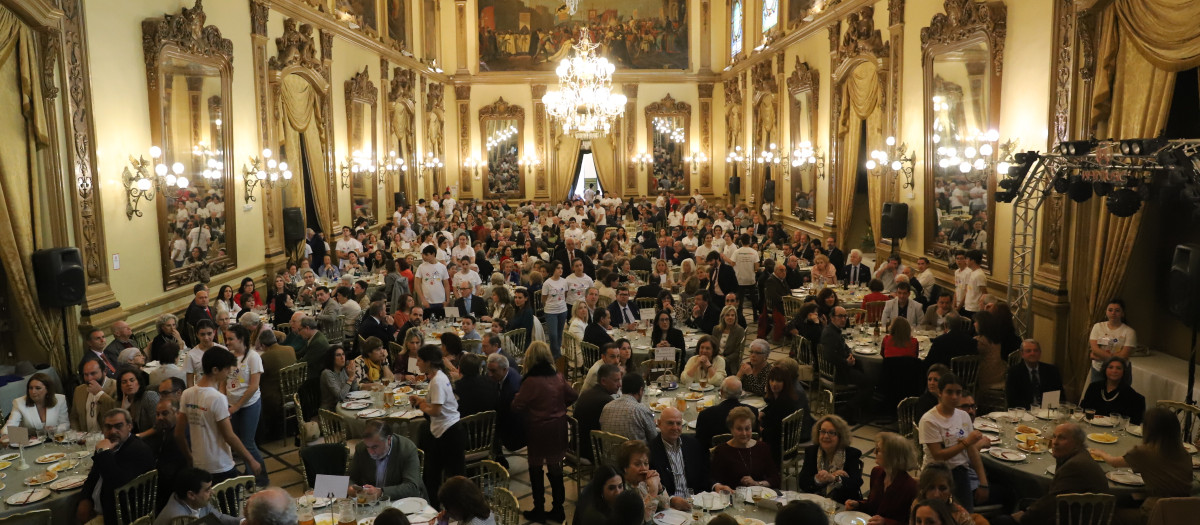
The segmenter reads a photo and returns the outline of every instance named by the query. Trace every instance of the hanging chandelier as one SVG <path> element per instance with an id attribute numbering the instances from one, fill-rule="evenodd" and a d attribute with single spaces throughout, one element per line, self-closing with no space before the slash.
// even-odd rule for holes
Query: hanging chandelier
<path id="1" fill-rule="evenodd" d="M 579 41 L 573 47 L 575 51 L 574 57 L 562 61 L 556 70 L 560 86 L 558 91 L 548 92 L 542 99 L 549 116 L 561 125 L 563 133 L 571 134 L 580 139 L 594 139 L 605 135 L 611 130 L 614 120 L 622 115 L 627 100 L 624 95 L 613 93 L 611 87 L 612 75 L 616 67 L 605 58 L 597 56 L 596 51 L 599 45 L 590 41 L 586 30 L 581 30 Z"/>

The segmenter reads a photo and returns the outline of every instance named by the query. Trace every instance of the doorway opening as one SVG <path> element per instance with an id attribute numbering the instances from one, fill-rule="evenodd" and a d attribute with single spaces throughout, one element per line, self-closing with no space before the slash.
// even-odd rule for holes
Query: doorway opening
<path id="1" fill-rule="evenodd" d="M 604 191 L 600 182 L 594 159 L 593 152 L 589 149 L 581 149 L 576 163 L 577 167 L 567 198 L 570 199 L 578 197 L 582 199 L 589 200 L 585 197 L 587 191 L 590 189 L 594 195 L 590 195 L 592 199 L 597 198 L 603 195 Z"/>
<path id="2" fill-rule="evenodd" d="M 864 120 L 860 125 L 861 140 L 859 151 L 855 154 L 856 174 L 854 179 L 855 189 L 849 228 L 847 232 L 847 238 L 844 243 L 848 250 L 856 248 L 860 249 L 864 255 L 873 254 L 875 250 L 874 234 L 871 230 L 868 190 L 869 186 L 868 173 L 864 166 L 868 155 L 867 126 Z"/>

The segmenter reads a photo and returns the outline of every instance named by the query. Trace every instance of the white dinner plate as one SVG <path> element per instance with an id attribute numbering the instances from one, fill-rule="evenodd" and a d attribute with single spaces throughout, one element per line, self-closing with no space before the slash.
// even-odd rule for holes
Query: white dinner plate
<path id="1" fill-rule="evenodd" d="M 711 383 L 702 388 L 699 383 L 692 383 L 689 387 L 690 390 L 698 392 L 708 392 L 713 390 L 717 387 Z"/>
<path id="2" fill-rule="evenodd" d="M 757 409 L 761 409 L 766 407 L 766 403 L 764 399 L 760 397 L 751 397 L 742 400 L 742 403 Z"/>
<path id="3" fill-rule="evenodd" d="M 1007 448 L 997 447 L 993 447 L 987 452 L 992 456 L 997 459 L 1010 462 L 1019 462 L 1027 459 L 1027 455 L 1021 452 Z"/>
<path id="4" fill-rule="evenodd" d="M 418 417 L 422 415 L 422 411 L 415 409 L 410 409 L 408 410 L 402 410 L 393 412 L 387 416 L 389 417 L 396 418 L 408 419 L 412 419 Z"/>
<path id="5" fill-rule="evenodd" d="M 29 436 L 28 443 L 23 446 L 30 447 L 39 445 L 44 442 L 44 438 L 37 436 Z M 20 446 L 12 442 L 9 447 L 15 449 L 20 448 Z"/>
<path id="6" fill-rule="evenodd" d="M 382 409 L 368 409 L 360 412 L 357 415 L 358 418 L 368 419 L 369 418 L 376 418 L 385 416 L 388 413 Z"/>
<path id="7" fill-rule="evenodd" d="M 675 509 L 668 509 L 654 514 L 653 520 L 656 525 L 684 525 L 692 523 L 691 513 L 686 513 Z"/>
<path id="8" fill-rule="evenodd" d="M 0 461 L 13 461 L 20 457 L 20 453 L 11 453 L 0 455 Z"/>
<path id="9" fill-rule="evenodd" d="M 853 353 L 864 355 L 876 355 L 880 353 L 878 347 L 872 346 L 858 346 L 853 349 Z"/>
<path id="10" fill-rule="evenodd" d="M 1057 410 L 1050 409 L 1046 408 L 1042 408 L 1034 412 L 1035 417 L 1042 420 L 1052 420 L 1057 419 Z"/>
<path id="11" fill-rule="evenodd" d="M 363 391 L 353 391 L 347 394 L 346 398 L 350 400 L 356 400 L 367 399 L 371 397 L 371 392 L 367 391 Z"/>
<path id="12" fill-rule="evenodd" d="M 1100 427 L 1111 427 L 1115 425 L 1115 419 L 1109 416 L 1095 416 L 1091 422 L 1092 425 Z"/>
<path id="13" fill-rule="evenodd" d="M 1109 480 L 1119 484 L 1133 486 L 1143 486 L 1144 482 L 1141 476 L 1131 470 L 1125 469 L 1117 469 L 1106 473 L 1106 476 Z"/>
<path id="14" fill-rule="evenodd" d="M 50 488 L 56 491 L 65 491 L 80 487 L 86 480 L 86 475 L 74 475 L 62 478 L 61 478 L 50 485 Z"/>
<path id="15" fill-rule="evenodd" d="M 340 404 L 341 408 L 348 410 L 362 410 L 370 407 L 371 403 L 368 401 L 357 400 L 355 401 L 347 401 Z"/>
<path id="16" fill-rule="evenodd" d="M 836 525 L 866 525 L 871 516 L 865 513 L 856 511 L 843 511 L 834 515 L 833 520 Z"/>
<path id="17" fill-rule="evenodd" d="M 1001 428 L 997 422 L 981 418 L 977 418 L 973 424 L 974 428 L 982 432 L 990 432 L 997 433 L 1001 432 Z"/>
<path id="18" fill-rule="evenodd" d="M 703 492 L 694 496 L 693 501 L 698 507 L 712 511 L 719 511 L 729 506 L 729 496 L 725 494 L 710 492 Z"/>
<path id="19" fill-rule="evenodd" d="M 1126 432 L 1133 436 L 1138 437 L 1142 437 L 1142 425 L 1130 425 L 1125 428 Z"/>
<path id="20" fill-rule="evenodd" d="M 37 502 L 51 495 L 50 490 L 43 488 L 37 488 L 20 491 L 8 497 L 6 501 L 9 505 L 22 505 Z"/>
<path id="21" fill-rule="evenodd" d="M 298 502 L 311 504 L 311 508 L 318 509 L 329 506 L 334 501 L 331 498 L 315 497 L 310 494 L 299 498 Z"/>
<path id="22" fill-rule="evenodd" d="M 417 513 L 426 508 L 428 504 L 424 499 L 417 497 L 408 497 L 396 501 L 392 506 L 407 515 Z"/>

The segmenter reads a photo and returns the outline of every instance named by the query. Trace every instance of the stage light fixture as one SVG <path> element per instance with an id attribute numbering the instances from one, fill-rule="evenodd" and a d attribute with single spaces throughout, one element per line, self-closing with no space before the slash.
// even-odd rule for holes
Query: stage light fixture
<path id="1" fill-rule="evenodd" d="M 1093 182 L 1093 190 L 1096 196 L 1103 197 L 1109 195 L 1114 189 L 1112 184 L 1107 182 L 1099 181 Z"/>
<path id="2" fill-rule="evenodd" d="M 1157 138 L 1144 138 L 1142 139 L 1129 139 L 1120 141 L 1119 151 L 1125 155 L 1149 155 L 1153 154 L 1161 148 L 1166 143 L 1165 139 Z"/>
<path id="3" fill-rule="evenodd" d="M 1124 188 L 1118 189 L 1108 196 L 1106 206 L 1109 212 L 1118 217 L 1129 217 L 1135 214 L 1140 208 L 1142 203 L 1142 199 L 1138 192 L 1128 186 Z"/>
<path id="4" fill-rule="evenodd" d="M 1060 169 L 1055 172 L 1055 177 L 1052 182 L 1052 186 L 1055 191 L 1060 194 L 1067 193 L 1070 186 L 1070 181 L 1068 177 L 1066 169 Z"/>
<path id="5" fill-rule="evenodd" d="M 1062 143 L 1062 150 L 1065 154 L 1073 156 L 1079 156 L 1086 155 L 1092 151 L 1097 146 L 1098 142 L 1092 138 L 1088 140 L 1074 141 L 1070 141 Z"/>
<path id="6" fill-rule="evenodd" d="M 1077 203 L 1081 203 L 1086 201 L 1092 197 L 1093 193 L 1092 185 L 1080 177 L 1076 176 L 1070 180 L 1067 193 L 1070 198 Z"/>

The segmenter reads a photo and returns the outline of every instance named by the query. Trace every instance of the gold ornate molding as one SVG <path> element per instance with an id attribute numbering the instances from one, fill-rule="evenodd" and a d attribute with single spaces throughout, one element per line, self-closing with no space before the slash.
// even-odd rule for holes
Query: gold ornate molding
<path id="1" fill-rule="evenodd" d="M 273 70 L 281 70 L 289 66 L 296 66 L 314 71 L 325 77 L 324 66 L 317 57 L 317 51 L 313 35 L 313 27 L 309 24 L 297 24 L 296 19 L 288 18 L 284 20 L 284 35 L 275 39 L 278 55 L 270 58 L 267 65 Z"/>
<path id="2" fill-rule="evenodd" d="M 890 43 L 883 41 L 880 30 L 874 27 L 874 6 L 867 6 L 856 12 L 850 14 L 845 21 L 846 31 L 841 37 L 841 43 L 836 47 L 838 56 L 838 64 L 857 56 L 867 56 L 879 58 L 888 58 L 890 53 Z"/>
<path id="3" fill-rule="evenodd" d="M 520 106 L 511 104 L 500 97 L 496 102 L 482 107 L 478 111 L 478 115 L 481 139 L 485 139 L 485 123 L 489 120 L 517 120 L 517 140 L 518 148 L 524 149 L 525 110 Z M 519 185 L 515 195 L 504 193 L 492 193 L 486 178 L 491 176 L 485 159 L 485 164 L 482 169 L 484 176 L 482 193 L 485 198 L 510 198 L 514 197 L 521 198 L 525 195 L 525 182 L 523 177 L 518 177 Z"/>
<path id="4" fill-rule="evenodd" d="M 934 46 L 963 41 L 979 33 L 985 34 L 992 56 L 992 66 L 996 75 L 1002 74 L 1006 29 L 1006 21 L 1007 7 L 1001 2 L 977 3 L 972 0 L 944 0 L 944 13 L 935 14 L 928 27 L 922 28 L 920 35 L 923 56 Z"/>
<path id="5" fill-rule="evenodd" d="M 393 68 L 393 77 L 391 81 L 388 97 L 390 102 L 395 102 L 401 100 L 406 100 L 411 101 L 414 97 L 415 80 L 416 76 L 412 70 L 397 67 Z"/>
<path id="6" fill-rule="evenodd" d="M 904 17 L 906 2 L 906 0 L 889 0 L 888 6 L 889 16 L 889 25 L 892 26 L 899 25 L 904 23 Z"/>
<path id="7" fill-rule="evenodd" d="M 251 18 L 251 34 L 257 36 L 266 36 L 270 9 L 267 4 L 258 0 L 250 0 L 249 3 Z"/>
<path id="8" fill-rule="evenodd" d="M 376 105 L 378 98 L 378 90 L 373 82 L 369 79 L 369 66 L 364 66 L 363 70 L 358 72 L 349 79 L 344 82 L 344 87 L 348 105 L 355 102 L 365 103 L 369 105 Z"/>
<path id="9" fill-rule="evenodd" d="M 535 84 L 531 88 L 534 105 L 534 130 L 535 150 L 537 157 L 541 161 L 536 167 L 535 196 L 542 196 L 546 191 L 546 167 L 549 163 L 546 154 L 545 146 L 546 118 L 545 106 L 541 100 L 547 90 L 547 85 Z"/>
<path id="10" fill-rule="evenodd" d="M 685 114 L 690 115 L 691 111 L 691 105 L 685 102 L 679 101 L 675 99 L 669 94 L 659 101 L 646 105 L 645 112 L 647 119 L 657 116 L 666 115 Z"/>
<path id="11" fill-rule="evenodd" d="M 160 52 L 167 46 L 175 46 L 181 51 L 191 54 L 213 57 L 227 62 L 232 70 L 233 45 L 231 40 L 223 38 L 218 27 L 205 25 L 206 17 L 201 0 L 196 0 L 195 6 L 190 9 L 184 7 L 179 15 L 165 15 L 161 18 L 144 20 L 142 24 L 143 36 L 142 40 L 149 86 L 151 90 L 157 89 L 157 75 L 151 73 L 158 70 Z"/>
<path id="12" fill-rule="evenodd" d="M 440 110 L 444 111 L 444 85 L 435 81 L 431 81 L 427 86 L 426 101 L 425 109 L 427 112 L 436 110 Z"/>
<path id="13" fill-rule="evenodd" d="M 776 94 L 778 89 L 772 62 L 767 61 L 753 65 L 751 77 L 752 86 L 757 98 L 759 93 L 769 93 Z"/>
<path id="14" fill-rule="evenodd" d="M 500 97 L 497 101 L 479 109 L 479 117 L 482 119 L 486 118 L 507 119 L 515 119 L 523 121 L 525 113 L 523 107 L 509 103 Z"/>

